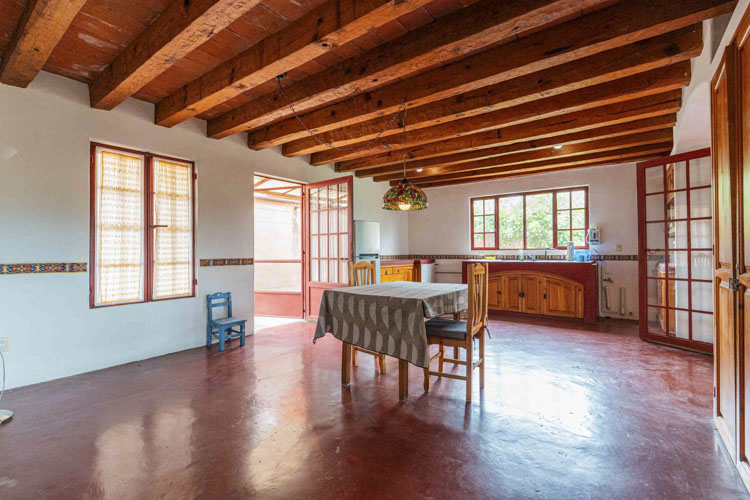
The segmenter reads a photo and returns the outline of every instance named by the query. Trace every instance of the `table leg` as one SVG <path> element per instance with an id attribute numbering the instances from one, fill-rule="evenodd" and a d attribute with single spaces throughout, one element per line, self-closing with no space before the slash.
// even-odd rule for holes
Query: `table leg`
<path id="1" fill-rule="evenodd" d="M 408 362 L 404 360 L 399 359 L 399 401 L 404 402 L 408 399 Z"/>
<path id="2" fill-rule="evenodd" d="M 352 344 L 342 341 L 342 367 L 341 378 L 343 386 L 350 386 L 351 371 L 352 349 Z"/>

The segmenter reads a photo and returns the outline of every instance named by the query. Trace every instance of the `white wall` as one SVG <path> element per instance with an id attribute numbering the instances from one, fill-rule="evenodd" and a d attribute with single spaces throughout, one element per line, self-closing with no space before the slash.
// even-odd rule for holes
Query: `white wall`
<path id="1" fill-rule="evenodd" d="M 338 176 L 328 167 L 310 167 L 304 158 L 283 158 L 277 150 L 255 152 L 248 149 L 243 135 L 217 141 L 205 137 L 205 122 L 193 119 L 170 130 L 153 124 L 153 105 L 130 99 L 113 111 L 92 110 L 88 104 L 88 86 L 43 72 L 27 90 L 0 85 L 0 146 L 13 147 L 20 153 L 0 164 L 0 263 L 63 262 L 87 262 L 89 249 L 89 142 L 93 140 L 195 160 L 197 169 L 197 258 L 253 257 L 253 174 L 257 172 L 303 181 L 319 180 Z M 232 290 L 236 314 L 253 320 L 253 266 L 198 267 L 198 296 L 194 298 L 91 310 L 88 306 L 88 274 L 31 274 L 0 276 L 0 337 L 9 337 L 11 349 L 6 356 L 9 387 L 25 385 L 203 345 L 205 337 L 205 294 L 221 290 Z M 384 253 L 407 253 L 407 217 L 381 211 L 379 200 L 387 186 L 357 179 L 355 183 L 355 217 L 381 221 Z"/>
<path id="2" fill-rule="evenodd" d="M 429 209 L 409 214 L 409 251 L 413 254 L 444 255 L 495 254 L 499 251 L 472 251 L 470 237 L 470 197 L 509 193 L 573 186 L 589 186 L 589 209 L 590 225 L 602 229 L 602 244 L 596 249 L 602 254 L 636 255 L 638 250 L 637 219 L 636 171 L 634 163 L 615 166 L 589 168 L 484 182 L 428 189 Z M 602 265 L 605 275 L 614 281 L 610 284 L 615 311 L 606 316 L 638 319 L 637 290 L 637 261 L 606 261 Z M 437 261 L 437 281 L 460 281 L 460 259 Z M 622 316 L 616 313 L 619 287 L 626 287 L 627 312 Z"/>

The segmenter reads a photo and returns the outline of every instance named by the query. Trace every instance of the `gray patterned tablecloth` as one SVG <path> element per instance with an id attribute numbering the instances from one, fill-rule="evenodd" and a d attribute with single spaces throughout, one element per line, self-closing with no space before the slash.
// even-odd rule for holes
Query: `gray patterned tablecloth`
<path id="1" fill-rule="evenodd" d="M 468 299 L 467 285 L 407 282 L 394 282 L 372 285 L 331 289 L 325 291 L 322 299 L 313 343 L 330 331 L 336 338 L 360 347 L 405 360 L 424 369 L 428 364 L 428 349 L 424 319 L 466 310 Z"/>

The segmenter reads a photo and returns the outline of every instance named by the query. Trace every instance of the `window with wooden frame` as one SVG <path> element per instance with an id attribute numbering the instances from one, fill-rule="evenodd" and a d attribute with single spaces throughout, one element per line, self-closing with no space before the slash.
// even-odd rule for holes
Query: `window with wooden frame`
<path id="1" fill-rule="evenodd" d="M 195 296 L 194 205 L 194 185 L 195 175 L 193 162 L 101 144 L 91 143 L 91 231 L 90 254 L 90 307 L 99 307 L 171 299 Z"/>
<path id="2" fill-rule="evenodd" d="M 568 241 L 573 241 L 576 248 L 588 248 L 586 237 L 588 230 L 588 187 L 576 187 L 541 191 L 471 198 L 471 238 L 472 250 L 541 250 L 549 248 L 560 249 L 566 248 Z"/>

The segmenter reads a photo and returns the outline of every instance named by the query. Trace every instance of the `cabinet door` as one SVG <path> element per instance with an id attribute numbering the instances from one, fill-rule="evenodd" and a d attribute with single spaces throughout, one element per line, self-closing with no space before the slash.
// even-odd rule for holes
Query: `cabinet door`
<path id="1" fill-rule="evenodd" d="M 581 294 L 582 286 L 562 280 L 551 278 L 545 278 L 544 283 L 544 314 L 552 316 L 573 317 L 578 317 L 579 308 L 578 299 Z"/>
<path id="2" fill-rule="evenodd" d="M 531 275 L 522 275 L 522 312 L 537 314 L 542 314 L 543 290 L 542 292 L 541 280 L 539 277 Z"/>
<path id="3" fill-rule="evenodd" d="M 414 270 L 412 266 L 408 266 L 408 267 L 403 268 L 404 272 L 405 281 L 414 281 Z"/>
<path id="4" fill-rule="evenodd" d="M 502 277 L 502 289 L 503 303 L 502 301 L 503 310 L 518 312 L 522 312 L 522 298 L 521 300 L 522 282 L 521 275 L 507 275 Z"/>
<path id="5" fill-rule="evenodd" d="M 488 279 L 488 309 L 497 310 L 502 309 L 502 302 L 501 277 L 492 277 Z"/>

